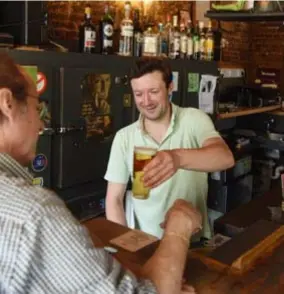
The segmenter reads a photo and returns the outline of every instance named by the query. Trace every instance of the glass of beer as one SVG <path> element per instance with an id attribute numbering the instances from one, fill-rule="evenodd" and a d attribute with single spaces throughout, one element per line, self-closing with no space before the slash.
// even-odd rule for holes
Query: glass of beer
<path id="1" fill-rule="evenodd" d="M 144 147 L 134 147 L 134 163 L 133 176 L 132 193 L 134 198 L 141 199 L 147 199 L 149 196 L 150 188 L 144 186 L 143 179 L 144 172 L 143 171 L 144 166 L 156 155 L 157 151 L 157 149 Z"/>

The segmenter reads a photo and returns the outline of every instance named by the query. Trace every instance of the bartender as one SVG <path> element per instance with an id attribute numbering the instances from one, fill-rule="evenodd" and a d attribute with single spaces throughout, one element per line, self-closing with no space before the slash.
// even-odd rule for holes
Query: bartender
<path id="1" fill-rule="evenodd" d="M 132 124 L 118 131 L 113 142 L 105 178 L 108 182 L 106 201 L 106 211 L 108 219 L 123 225 L 127 225 L 124 207 L 124 200 L 127 184 L 133 173 L 133 161 L 134 147 L 150 147 L 158 150 L 157 155 L 144 167 L 144 185 L 151 188 L 148 199 L 144 200 L 132 198 L 136 223 L 136 227 L 159 238 L 163 237 L 163 230 L 160 225 L 164 218 L 167 211 L 177 198 L 181 198 L 192 203 L 201 211 L 203 219 L 203 230 L 195 236 L 194 241 L 199 241 L 201 237 L 210 238 L 211 234 L 207 213 L 207 194 L 208 190 L 207 173 L 228 169 L 234 165 L 234 159 L 232 153 L 215 128 L 211 120 L 203 111 L 193 108 L 182 108 L 168 101 L 173 92 L 172 70 L 166 60 L 157 58 L 141 58 L 134 64 L 130 80 L 136 106 L 140 113 L 139 119 Z"/>

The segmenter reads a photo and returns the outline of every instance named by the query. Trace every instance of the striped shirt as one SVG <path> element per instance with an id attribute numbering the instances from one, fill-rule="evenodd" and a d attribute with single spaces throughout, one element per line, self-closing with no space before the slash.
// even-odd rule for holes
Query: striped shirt
<path id="1" fill-rule="evenodd" d="M 46 293 L 50 294 L 95 293 L 103 294 L 114 293 L 157 293 L 151 281 L 137 279 L 129 272 L 122 269 L 121 265 L 102 249 L 95 249 L 86 229 L 70 214 L 63 201 L 52 192 L 46 189 L 32 185 L 32 176 L 18 163 L 8 155 L 0 153 L 0 294 L 21 293 L 37 294 Z"/>

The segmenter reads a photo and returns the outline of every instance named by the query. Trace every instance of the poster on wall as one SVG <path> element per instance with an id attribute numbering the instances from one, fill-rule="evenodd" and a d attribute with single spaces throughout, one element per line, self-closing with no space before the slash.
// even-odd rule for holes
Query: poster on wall
<path id="1" fill-rule="evenodd" d="M 109 98 L 111 83 L 111 78 L 110 74 L 89 74 L 85 76 L 82 82 L 82 92 L 83 100 L 81 108 L 81 114 L 85 121 L 86 127 L 86 135 L 87 139 L 94 137 L 102 139 L 106 139 L 113 134 L 110 101 L 110 96 Z"/>

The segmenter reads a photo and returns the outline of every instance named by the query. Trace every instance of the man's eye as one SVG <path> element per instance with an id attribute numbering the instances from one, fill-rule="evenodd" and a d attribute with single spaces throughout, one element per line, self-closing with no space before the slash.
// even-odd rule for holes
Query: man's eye
<path id="1" fill-rule="evenodd" d="M 137 97 L 141 97 L 143 95 L 140 93 L 135 93 L 136 98 Z"/>

